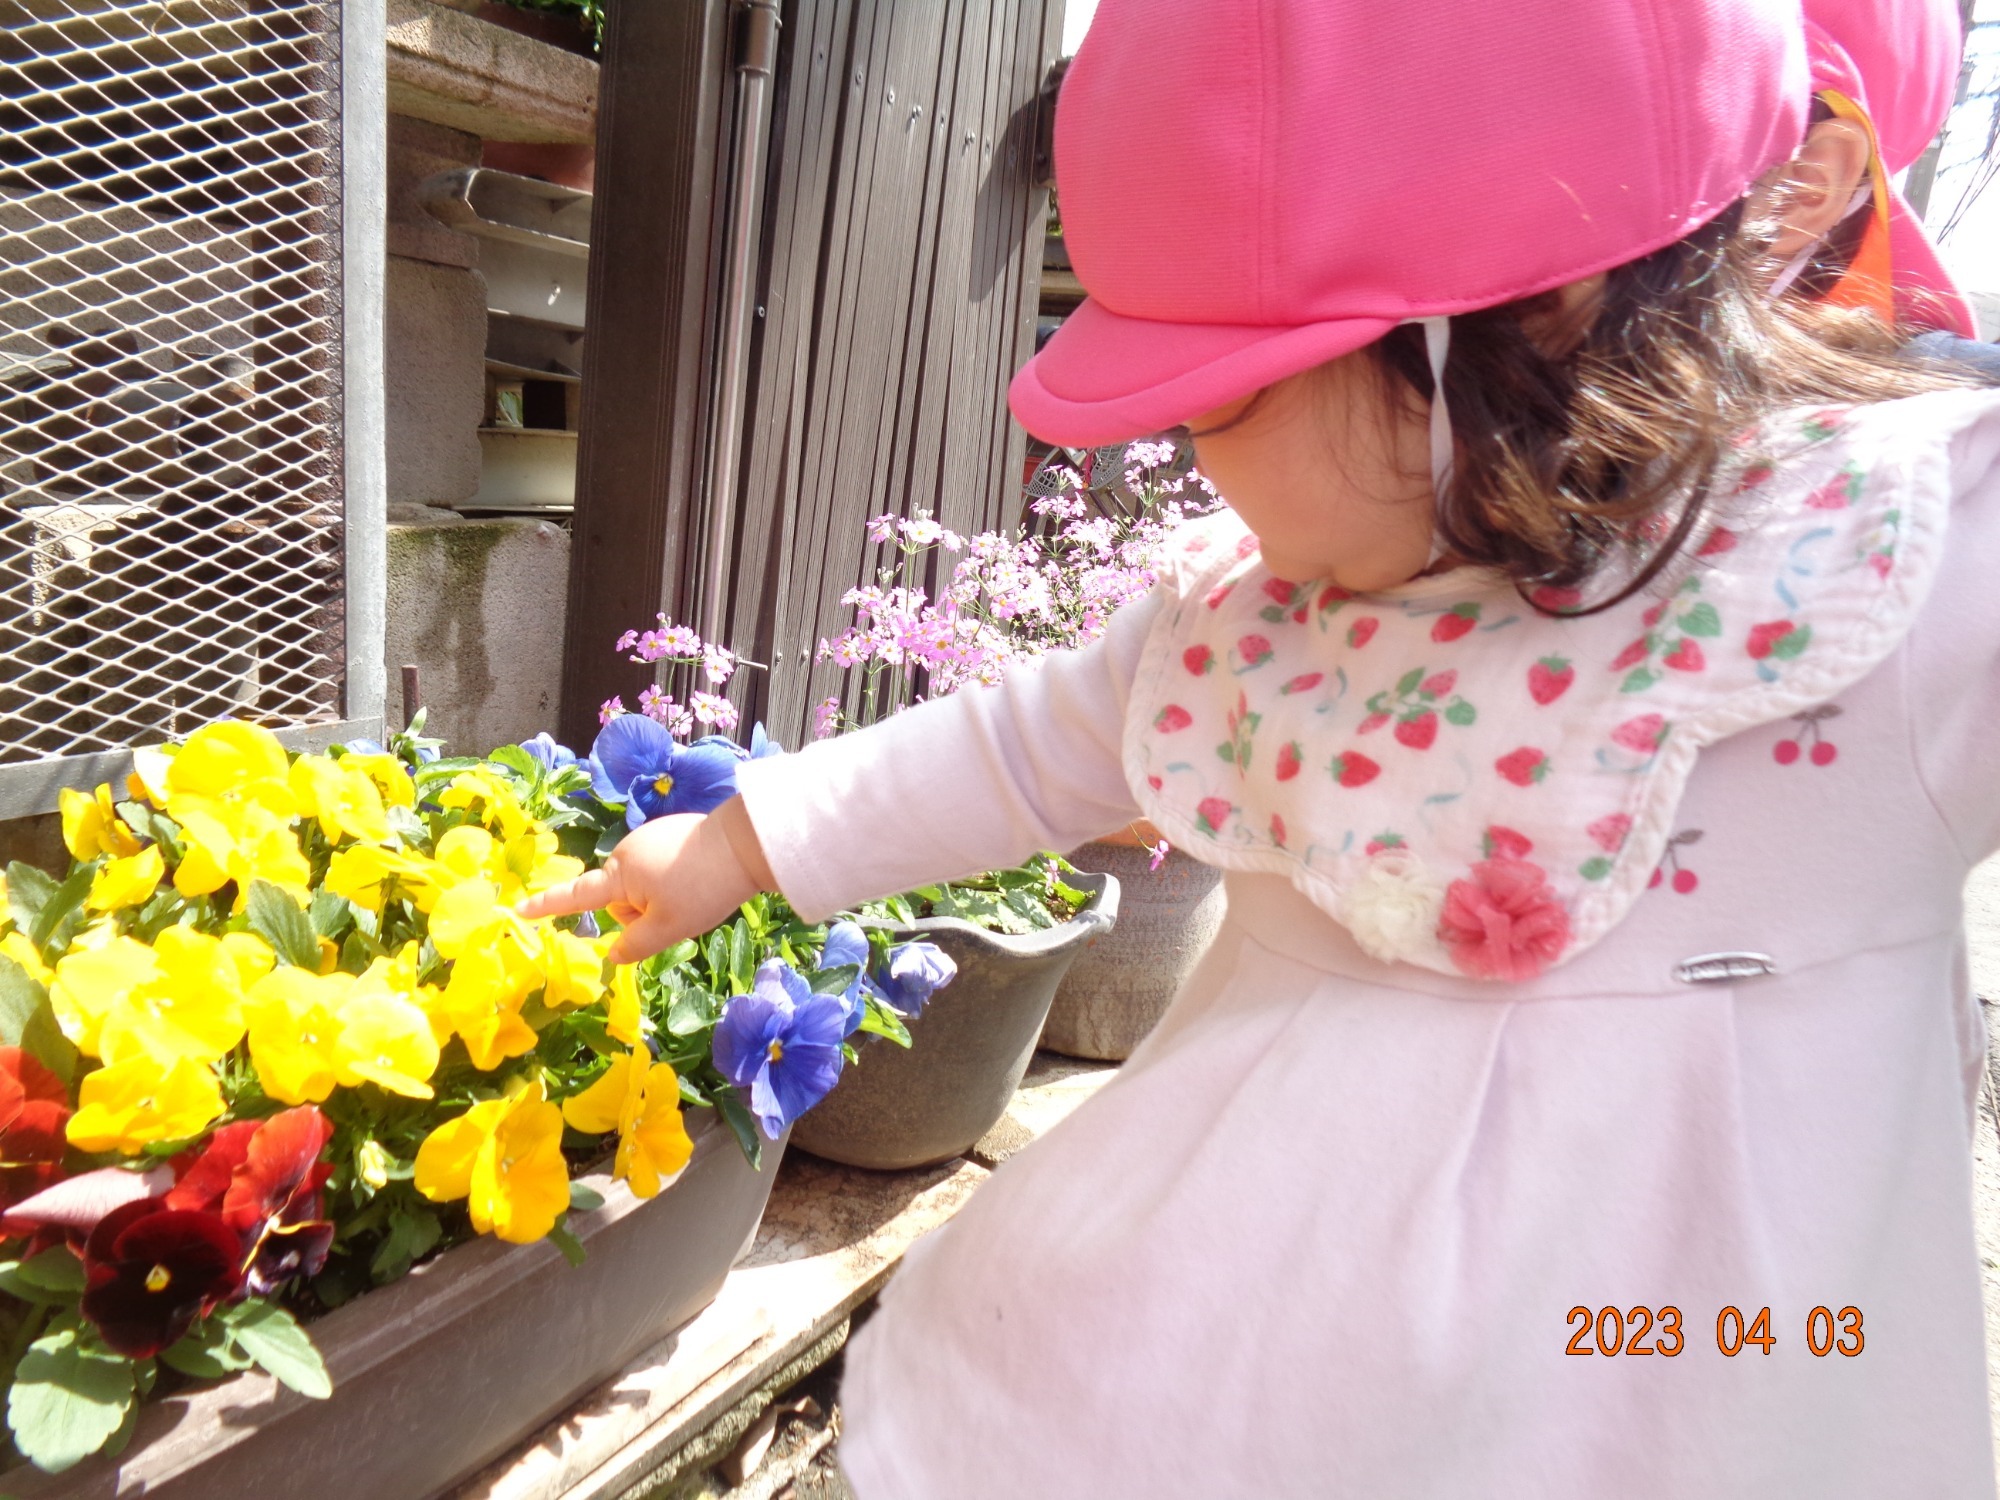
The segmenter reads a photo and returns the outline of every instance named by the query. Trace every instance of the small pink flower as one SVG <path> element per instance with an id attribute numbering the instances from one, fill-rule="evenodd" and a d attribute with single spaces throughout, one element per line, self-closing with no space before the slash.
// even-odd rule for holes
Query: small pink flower
<path id="1" fill-rule="evenodd" d="M 837 696 L 830 696 L 819 703 L 814 710 L 814 739 L 820 739 L 828 737 L 838 730 L 840 720 L 840 703 Z"/>
<path id="2" fill-rule="evenodd" d="M 1558 958 L 1570 940 L 1570 915 L 1549 885 L 1542 867 L 1524 859 L 1493 858 L 1472 866 L 1471 877 L 1450 884 L 1437 932 L 1459 970 L 1478 977 L 1514 981 L 1532 979 Z"/>
<path id="3" fill-rule="evenodd" d="M 620 696 L 614 696 L 600 704 L 599 717 L 600 725 L 608 724 L 614 718 L 624 714 L 626 710 Z"/>
<path id="4" fill-rule="evenodd" d="M 1157 872 L 1164 863 L 1170 851 L 1170 845 L 1165 839 L 1161 839 L 1156 844 L 1149 846 L 1149 871 Z"/>

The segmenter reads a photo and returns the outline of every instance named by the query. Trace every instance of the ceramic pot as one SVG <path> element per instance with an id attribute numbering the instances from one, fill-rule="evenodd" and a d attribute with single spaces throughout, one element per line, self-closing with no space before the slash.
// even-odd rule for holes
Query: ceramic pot
<path id="1" fill-rule="evenodd" d="M 857 1057 L 825 1100 L 794 1122 L 792 1144 L 816 1155 L 848 1165 L 896 1171 L 948 1160 L 975 1144 L 1005 1114 L 1034 1051 L 1058 983 L 1073 962 L 1112 929 L 1117 918 L 1120 885 L 1107 874 L 1078 875 L 1076 885 L 1093 893 L 1090 903 L 1067 924 L 1028 935 L 996 935 L 956 918 L 929 918 L 897 931 L 897 939 L 934 942 L 956 962 L 959 973 L 908 1023 L 913 1045 L 906 1050 L 875 1036 L 858 1037 Z"/>
<path id="2" fill-rule="evenodd" d="M 93 1459 L 57 1476 L 22 1468 L 0 1476 L 0 1490 L 18 1500 L 103 1500 L 140 1493 L 158 1500 L 272 1500 L 273 1496 L 338 1494 L 380 1500 L 426 1500 L 493 1460 L 707 1306 L 756 1232 L 785 1143 L 765 1143 L 762 1171 L 751 1171 L 731 1133 L 708 1109 L 688 1111 L 695 1152 L 681 1176 L 651 1200 L 637 1200 L 624 1185 L 599 1174 L 582 1179 L 604 1196 L 604 1206 L 569 1221 L 587 1256 L 574 1268 L 546 1241 L 518 1247 L 485 1237 L 456 1248 L 309 1325 L 335 1383 L 329 1400 L 308 1401 L 257 1370 L 143 1405 L 131 1444 L 118 1459 Z"/>
<path id="3" fill-rule="evenodd" d="M 1077 1057 L 1123 1061 L 1156 1025 L 1219 928 L 1226 907 L 1220 871 L 1172 850 L 1157 871 L 1150 869 L 1151 851 L 1110 842 L 1092 842 L 1067 856 L 1079 869 L 1107 873 L 1118 879 L 1121 897 L 1117 929 L 1079 957 L 1061 981 L 1040 1044 L 1051 1050 Z"/>

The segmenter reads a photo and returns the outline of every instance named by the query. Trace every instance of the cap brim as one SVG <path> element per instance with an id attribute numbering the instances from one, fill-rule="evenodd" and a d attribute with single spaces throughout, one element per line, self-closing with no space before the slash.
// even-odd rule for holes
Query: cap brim
<path id="1" fill-rule="evenodd" d="M 1899 314 L 1906 322 L 1928 329 L 1944 329 L 1969 340 L 1979 338 L 1978 325 L 1971 305 L 1950 276 L 1917 216 L 1898 190 L 1891 185 L 1891 263 Z"/>
<path id="2" fill-rule="evenodd" d="M 1293 374 L 1365 346 L 1398 325 L 1398 320 L 1355 318 L 1288 327 L 1173 323 L 1122 316 L 1087 298 L 1013 379 L 1009 391 L 1010 408 L 1028 433 L 1047 442 L 1073 448 L 1115 443 L 1164 431 Z"/>

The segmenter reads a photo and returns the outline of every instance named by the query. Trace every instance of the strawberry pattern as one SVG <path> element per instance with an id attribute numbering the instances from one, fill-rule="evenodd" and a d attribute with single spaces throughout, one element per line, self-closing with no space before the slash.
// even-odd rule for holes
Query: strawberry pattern
<path id="1" fill-rule="evenodd" d="M 1253 536 L 1226 510 L 1184 528 L 1162 573 L 1167 598 L 1145 650 L 1126 727 L 1125 766 L 1144 810 L 1169 839 L 1212 864 L 1285 874 L 1373 953 L 1445 972 L 1500 978 L 1566 960 L 1616 925 L 1650 884 L 1691 895 L 1700 883 L 1684 857 L 1701 832 L 1672 827 L 1681 789 L 1703 747 L 1758 724 L 1790 724 L 1772 752 L 1776 767 L 1831 765 L 1831 700 L 1894 649 L 1935 565 L 1947 489 L 1948 437 L 1918 451 L 1870 413 L 1822 410 L 1777 417 L 1744 438 L 1733 471 L 1718 478 L 1704 527 L 1656 585 L 1600 613 L 1568 614 L 1605 590 L 1541 587 L 1527 600 L 1498 577 L 1468 568 L 1373 594 L 1273 577 L 1263 566 Z M 1435 933 L 1389 939 L 1383 911 L 1406 913 L 1412 900 L 1437 903 Z"/>

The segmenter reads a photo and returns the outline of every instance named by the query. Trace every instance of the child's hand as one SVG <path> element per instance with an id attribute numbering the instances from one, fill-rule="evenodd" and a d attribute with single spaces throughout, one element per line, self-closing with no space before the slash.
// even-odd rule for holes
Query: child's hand
<path id="1" fill-rule="evenodd" d="M 686 938 L 705 932 L 729 917 L 746 900 L 774 883 L 741 799 L 733 799 L 711 815 L 672 815 L 648 822 L 622 840 L 602 868 L 528 898 L 516 908 L 523 917 L 536 918 L 604 909 L 624 928 L 606 953 L 614 963 L 634 963 Z"/>

